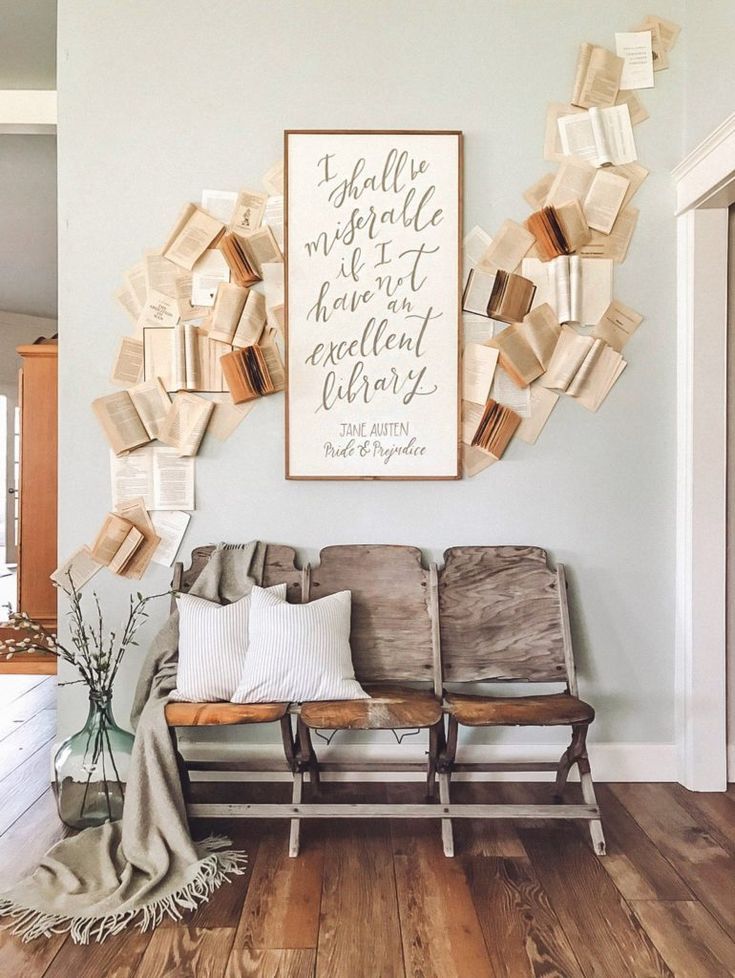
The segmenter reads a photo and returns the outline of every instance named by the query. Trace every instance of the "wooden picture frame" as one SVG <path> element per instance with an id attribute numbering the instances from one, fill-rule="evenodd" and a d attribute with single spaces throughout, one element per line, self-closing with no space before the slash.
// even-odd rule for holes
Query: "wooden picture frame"
<path id="1" fill-rule="evenodd" d="M 286 404 L 285 477 L 294 480 L 453 480 L 461 478 L 461 381 L 460 374 L 462 277 L 462 132 L 452 130 L 288 130 L 284 131 Z"/>

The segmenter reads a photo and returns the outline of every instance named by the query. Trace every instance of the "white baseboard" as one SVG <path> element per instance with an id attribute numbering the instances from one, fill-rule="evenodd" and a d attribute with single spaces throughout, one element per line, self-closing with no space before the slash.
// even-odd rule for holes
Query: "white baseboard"
<path id="1" fill-rule="evenodd" d="M 629 743 L 594 743 L 588 746 L 593 776 L 597 782 L 621 781 L 636 782 L 675 782 L 677 778 L 677 752 L 675 744 Z M 260 766 L 270 763 L 276 768 L 284 763 L 282 750 L 279 744 L 250 744 L 199 742 L 179 745 L 184 757 L 192 761 L 257 761 Z M 424 761 L 425 750 L 412 745 L 356 744 L 318 745 L 314 746 L 321 761 L 351 762 L 370 761 Z M 458 760 L 470 762 L 558 762 L 563 749 L 560 745 L 506 745 L 460 745 Z M 421 772 L 325 772 L 323 780 L 356 781 L 395 781 L 422 780 L 424 776 Z M 553 772 L 510 772 L 463 772 L 456 775 L 456 780 L 479 780 L 528 781 L 553 780 Z M 259 772 L 202 772 L 196 775 L 197 780 L 291 780 L 288 771 Z"/>

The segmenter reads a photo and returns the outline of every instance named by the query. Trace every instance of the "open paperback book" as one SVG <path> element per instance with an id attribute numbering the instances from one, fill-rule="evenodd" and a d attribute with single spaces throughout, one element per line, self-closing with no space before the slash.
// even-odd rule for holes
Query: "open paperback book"
<path id="1" fill-rule="evenodd" d="M 488 345 L 498 351 L 500 365 L 512 379 L 517 386 L 523 388 L 542 375 L 550 362 L 560 334 L 561 327 L 551 307 L 546 303 L 536 307 L 527 315 L 522 323 L 515 323 L 508 326 L 489 341 Z"/>
<path id="2" fill-rule="evenodd" d="M 617 98 L 624 64 L 624 60 L 601 46 L 584 43 L 580 46 L 572 96 L 572 104 L 583 108 L 613 106 Z"/>
<path id="3" fill-rule="evenodd" d="M 579 334 L 571 326 L 563 326 L 558 342 L 543 381 L 545 387 L 576 399 L 588 410 L 596 412 L 627 365 L 627 363 L 620 354 L 599 338 Z"/>
<path id="4" fill-rule="evenodd" d="M 228 284 L 219 286 L 208 330 L 208 338 L 236 347 L 243 347 L 257 343 L 260 339 L 266 324 L 266 300 L 264 295 L 254 289 L 239 286 L 235 284 Z"/>
<path id="5" fill-rule="evenodd" d="M 648 171 L 637 162 L 602 168 L 597 168 L 586 162 L 571 157 L 564 160 L 552 181 L 545 202 L 546 206 L 558 205 L 573 199 L 579 200 L 590 228 L 609 234 L 622 209 L 626 208 L 632 198 L 648 175 Z"/>
<path id="6" fill-rule="evenodd" d="M 232 345 L 213 339 L 195 324 L 181 324 L 173 328 L 146 328 L 143 335 L 143 376 L 147 383 L 159 377 L 165 390 L 171 393 L 182 390 L 210 393 L 220 393 L 226 391 L 220 360 L 222 356 L 232 350 Z"/>
<path id="7" fill-rule="evenodd" d="M 588 259 L 574 255 L 560 257 L 546 263 L 534 258 L 523 259 L 523 274 L 536 285 L 536 304 L 547 303 L 553 309 L 560 323 L 578 323 L 584 325 L 593 325 L 598 322 L 612 300 L 613 282 L 613 262 L 605 259 Z"/>
<path id="8" fill-rule="evenodd" d="M 618 165 L 632 162 L 637 159 L 637 153 L 628 106 L 624 104 L 605 108 L 592 108 L 587 112 L 563 116 L 558 119 L 558 125 L 562 150 L 565 155 L 577 157 L 597 167 L 613 164 Z"/>
<path id="9" fill-rule="evenodd" d="M 147 510 L 190 511 L 195 510 L 195 457 L 180 456 L 175 448 L 161 445 L 150 445 L 124 456 L 116 456 L 112 451 L 110 457 L 112 496 L 112 504 L 115 509 L 129 499 L 141 497 Z"/>
<path id="10" fill-rule="evenodd" d="M 476 263 L 481 270 L 488 272 L 495 272 L 500 269 L 515 270 L 534 243 L 534 236 L 526 227 L 511 220 L 506 220 L 482 253 Z"/>
<path id="11" fill-rule="evenodd" d="M 170 401 L 160 381 L 154 381 L 137 385 L 127 390 L 97 398 L 92 403 L 93 410 L 101 425 L 111 447 L 116 454 L 123 454 L 145 445 L 159 435 L 160 426 L 170 407 Z"/>
<path id="12" fill-rule="evenodd" d="M 573 253 L 590 240 L 590 229 L 581 204 L 576 198 L 562 204 L 546 206 L 530 215 L 526 222 L 528 228 L 535 236 L 538 253 L 544 261 L 562 255 L 568 255 Z"/>
<path id="13" fill-rule="evenodd" d="M 483 316 L 505 322 L 521 321 L 530 309 L 536 289 L 533 283 L 527 278 L 504 271 L 488 272 L 478 267 L 470 270 L 465 288 L 462 307 L 464 312 Z"/>
<path id="14" fill-rule="evenodd" d="M 285 372 L 276 346 L 272 343 L 265 343 L 261 345 L 256 344 L 236 350 L 222 358 L 222 366 L 227 384 L 234 404 L 238 404 L 281 391 L 285 388 Z"/>
<path id="15" fill-rule="evenodd" d="M 480 421 L 471 442 L 471 446 L 486 452 L 496 459 L 500 459 L 504 453 L 514 433 L 521 422 L 521 418 L 510 409 L 499 404 L 490 398 L 484 406 Z"/>
<path id="16" fill-rule="evenodd" d="M 181 456 L 196 456 L 215 407 L 213 402 L 189 392 L 179 392 L 175 396 L 168 412 L 160 427 L 158 437 L 160 441 L 176 449 Z"/>
<path id="17" fill-rule="evenodd" d="M 92 559 L 98 563 L 108 567 L 111 572 L 134 579 L 140 579 L 151 560 L 152 553 L 160 542 L 153 529 L 144 507 L 136 500 L 132 510 L 138 521 L 143 521 L 144 529 L 139 528 L 131 517 L 109 512 L 90 549 Z"/>
<path id="18" fill-rule="evenodd" d="M 641 324 L 643 316 L 626 306 L 618 300 L 613 300 L 593 330 L 591 335 L 604 341 L 613 349 L 620 352 Z"/>
<path id="19" fill-rule="evenodd" d="M 255 231 L 244 234 L 234 231 L 228 232 L 222 237 L 219 246 L 230 268 L 233 281 L 240 286 L 248 286 L 262 278 L 262 267 L 263 263 L 282 262 L 284 257 L 270 228 L 265 226 Z"/>
<path id="20" fill-rule="evenodd" d="M 484 405 L 489 397 L 498 356 L 498 350 L 484 344 L 469 343 L 464 346 L 463 357 L 463 371 L 462 396 L 465 401 Z"/>
<path id="21" fill-rule="evenodd" d="M 162 251 L 163 256 L 171 262 L 189 271 L 206 250 L 224 230 L 224 224 L 213 217 L 196 205 L 191 203 L 186 206 L 176 222 Z"/>

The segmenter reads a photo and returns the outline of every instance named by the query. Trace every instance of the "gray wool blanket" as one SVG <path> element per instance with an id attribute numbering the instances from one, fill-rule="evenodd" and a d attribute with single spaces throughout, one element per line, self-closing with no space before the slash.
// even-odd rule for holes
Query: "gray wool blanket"
<path id="1" fill-rule="evenodd" d="M 122 820 L 87 829 L 52 846 L 34 873 L 0 895 L 0 916 L 8 917 L 8 927 L 25 941 L 68 931 L 73 942 L 101 941 L 134 922 L 144 929 L 156 927 L 165 916 L 179 919 L 183 911 L 194 910 L 233 874 L 243 873 L 247 855 L 229 848 L 231 840 L 217 836 L 195 843 L 190 835 L 174 749 L 164 715 L 164 706 L 177 681 L 178 613 L 174 611 L 153 641 L 138 681 L 132 715 L 136 732 Z M 253 542 L 243 545 L 219 545 L 189 593 L 221 603 L 230 603 L 248 594 L 254 584 L 262 582 L 266 545 Z"/>

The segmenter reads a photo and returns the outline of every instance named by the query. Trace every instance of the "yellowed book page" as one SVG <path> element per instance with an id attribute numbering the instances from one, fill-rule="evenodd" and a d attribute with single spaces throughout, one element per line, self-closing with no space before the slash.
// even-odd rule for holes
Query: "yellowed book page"
<path id="1" fill-rule="evenodd" d="M 212 307 L 219 284 L 230 282 L 230 269 L 222 252 L 217 248 L 210 248 L 205 251 L 195 264 L 192 270 L 192 289 L 191 302 L 194 307 Z"/>
<path id="2" fill-rule="evenodd" d="M 211 401 L 189 392 L 180 392 L 174 398 L 170 409 L 159 431 L 159 440 L 176 449 L 183 457 L 196 455 L 215 406 Z"/>
<path id="3" fill-rule="evenodd" d="M 284 195 L 284 160 L 277 160 L 264 175 L 262 179 L 263 184 L 268 194 L 277 195 Z"/>
<path id="4" fill-rule="evenodd" d="M 108 568 L 111 573 L 123 576 L 123 573 L 133 561 L 133 557 L 136 553 L 144 544 L 144 536 L 136 527 L 132 527 L 114 556 L 108 564 Z"/>
<path id="5" fill-rule="evenodd" d="M 144 497 L 148 509 L 154 505 L 153 462 L 154 445 L 148 445 L 129 454 L 122 456 L 118 456 L 110 449 L 110 470 L 112 505 L 114 509 L 121 501 L 138 496 Z"/>
<path id="6" fill-rule="evenodd" d="M 250 289 L 231 283 L 226 284 L 222 283 L 218 288 L 212 313 L 211 321 L 208 332 L 211 339 L 231 344 L 249 294 Z"/>
<path id="7" fill-rule="evenodd" d="M 141 309 L 131 288 L 126 284 L 119 288 L 113 293 L 113 297 L 123 309 L 133 323 L 137 323 Z"/>
<path id="8" fill-rule="evenodd" d="M 278 349 L 273 339 L 267 338 L 261 342 L 260 347 L 276 393 L 285 389 L 285 369 Z"/>
<path id="9" fill-rule="evenodd" d="M 615 351 L 621 352 L 628 341 L 638 328 L 644 317 L 615 298 L 610 304 L 600 320 L 593 330 L 591 335 L 604 341 Z"/>
<path id="10" fill-rule="evenodd" d="M 584 382 L 579 385 L 572 395 L 583 407 L 592 412 L 596 412 L 603 402 L 627 365 L 621 355 L 603 343 L 602 349 L 584 378 Z"/>
<path id="11" fill-rule="evenodd" d="M 192 270 L 195 263 L 224 229 L 224 224 L 217 220 L 195 205 L 191 204 L 182 216 L 184 224 L 178 221 L 174 231 L 179 231 L 170 238 L 163 250 L 164 257 L 187 270 Z"/>
<path id="12" fill-rule="evenodd" d="M 531 388 L 530 401 L 530 415 L 522 420 L 515 433 L 518 438 L 529 444 L 535 444 L 559 399 L 558 394 L 538 384 L 532 384 Z"/>
<path id="13" fill-rule="evenodd" d="M 535 236 L 526 228 L 512 220 L 506 220 L 478 262 L 478 268 L 484 271 L 493 272 L 501 269 L 513 273 L 535 241 Z"/>
<path id="14" fill-rule="evenodd" d="M 471 478 L 475 476 L 498 461 L 496 458 L 478 448 L 463 444 L 462 447 L 462 472 L 464 477 Z"/>
<path id="15" fill-rule="evenodd" d="M 590 229 L 580 201 L 575 199 L 555 206 L 556 215 L 563 229 L 565 239 L 570 251 L 574 252 L 590 239 Z"/>
<path id="16" fill-rule="evenodd" d="M 633 89 L 627 91 L 620 91 L 616 100 L 616 105 L 627 105 L 628 107 L 631 124 L 636 126 L 647 120 L 650 116 L 642 101 Z"/>
<path id="17" fill-rule="evenodd" d="M 269 324 L 283 332 L 283 317 L 281 311 L 284 306 L 285 291 L 284 284 L 284 262 L 264 262 L 261 266 L 261 271 L 265 301 L 266 318 Z"/>
<path id="18" fill-rule="evenodd" d="M 481 227 L 476 225 L 466 234 L 463 240 L 463 258 L 464 272 L 463 279 L 465 282 L 470 269 L 478 264 L 484 254 L 492 242 L 490 235 Z"/>
<path id="19" fill-rule="evenodd" d="M 230 229 L 240 234 L 249 233 L 258 229 L 261 225 L 265 210 L 268 195 L 250 190 L 242 190 L 238 195 L 232 219 L 230 223 Z"/>
<path id="20" fill-rule="evenodd" d="M 676 44 L 681 28 L 678 24 L 663 18 L 657 15 L 648 15 L 643 20 L 639 29 L 650 29 L 657 27 L 659 31 L 661 41 L 664 48 L 667 52 L 671 51 Z"/>
<path id="21" fill-rule="evenodd" d="M 158 438 L 163 423 L 168 414 L 171 404 L 170 399 L 160 378 L 157 377 L 150 381 L 144 382 L 131 388 L 128 393 L 143 424 L 151 439 Z"/>
<path id="22" fill-rule="evenodd" d="M 492 342 L 499 352 L 499 361 L 502 367 L 519 387 L 526 387 L 543 372 L 543 367 L 527 342 L 523 333 L 521 324 L 512 324 L 495 336 Z"/>
<path id="23" fill-rule="evenodd" d="M 523 193 L 523 198 L 529 205 L 533 211 L 539 210 L 546 204 L 546 200 L 555 178 L 555 174 L 551 172 L 545 174 Z"/>
<path id="24" fill-rule="evenodd" d="M 618 93 L 623 66 L 623 59 L 602 47 L 583 43 L 580 47 L 573 93 L 571 101 L 574 105 L 584 108 L 613 106 Z"/>
<path id="25" fill-rule="evenodd" d="M 169 567 L 173 564 L 191 518 L 190 514 L 182 511 L 151 511 L 150 516 L 156 533 L 161 540 L 153 555 L 153 562 Z"/>
<path id="26" fill-rule="evenodd" d="M 498 357 L 498 350 L 487 346 L 469 342 L 465 347 L 463 355 L 463 377 L 462 396 L 464 400 L 478 404 L 484 405 L 488 398 Z"/>
<path id="27" fill-rule="evenodd" d="M 594 343 L 594 339 L 577 333 L 571 326 L 563 325 L 561 329 L 559 339 L 546 372 L 543 376 L 543 386 L 563 392 L 567 390 L 572 383 Z"/>
<path id="28" fill-rule="evenodd" d="M 629 187 L 629 181 L 624 177 L 602 168 L 597 171 L 590 187 L 584 199 L 583 206 L 584 214 L 589 227 L 605 234 L 610 233 L 621 209 Z"/>
<path id="29" fill-rule="evenodd" d="M 577 397 L 588 389 L 593 379 L 598 362 L 602 356 L 607 345 L 602 340 L 592 337 L 588 337 L 592 342 L 583 360 L 566 390 L 566 394 L 572 397 Z"/>
<path id="30" fill-rule="evenodd" d="M 253 233 L 238 237 L 242 243 L 249 262 L 262 279 L 262 265 L 266 263 L 283 262 L 283 256 L 270 228 L 263 227 Z"/>
<path id="31" fill-rule="evenodd" d="M 143 340 L 135 337 L 126 336 L 121 339 L 115 357 L 110 378 L 110 382 L 116 386 L 130 388 L 141 381 L 143 366 Z"/>
<path id="32" fill-rule="evenodd" d="M 561 331 L 561 326 L 553 309 L 547 302 L 535 307 L 527 315 L 519 328 L 521 334 L 537 360 L 545 370 L 549 364 Z"/>
<path id="33" fill-rule="evenodd" d="M 145 280 L 146 296 L 151 293 L 158 293 L 173 298 L 177 297 L 179 291 L 178 280 L 183 273 L 181 268 L 163 256 L 160 252 L 150 251 L 145 254 L 143 261 Z"/>
<path id="34" fill-rule="evenodd" d="M 145 329 L 160 326 L 170 327 L 176 325 L 180 319 L 180 313 L 177 298 L 165 295 L 156 291 L 149 291 L 147 298 L 137 324 L 137 330 L 139 334 Z"/>
<path id="35" fill-rule="evenodd" d="M 146 328 L 143 332 L 143 343 L 144 359 L 143 380 L 147 383 L 160 379 L 166 391 L 174 391 L 172 369 L 174 345 L 174 328 Z"/>
<path id="36" fill-rule="evenodd" d="M 264 295 L 254 290 L 250 290 L 243 308 L 233 336 L 231 341 L 233 346 L 239 348 L 256 344 L 259 342 L 266 324 L 266 300 Z"/>
<path id="37" fill-rule="evenodd" d="M 92 558 L 99 563 L 108 566 L 115 557 L 130 532 L 134 528 L 130 522 L 117 514 L 108 513 L 90 549 Z"/>
<path id="38" fill-rule="evenodd" d="M 267 199 L 265 209 L 262 220 L 263 225 L 268 226 L 272 232 L 278 244 L 279 250 L 283 253 L 285 245 L 285 234 L 284 230 L 285 216 L 285 200 L 284 195 L 270 195 Z"/>
<path id="39" fill-rule="evenodd" d="M 615 37 L 616 54 L 623 58 L 624 64 L 620 82 L 620 90 L 625 91 L 654 88 L 654 80 L 652 42 L 652 32 L 650 29 L 630 32 L 616 32 Z"/>
<path id="40" fill-rule="evenodd" d="M 622 202 L 621 209 L 625 209 L 650 172 L 638 162 L 632 162 L 630 163 L 608 167 L 605 172 L 612 173 L 628 180 L 629 184 L 628 188 Z"/>
<path id="41" fill-rule="evenodd" d="M 207 429 L 209 435 L 220 441 L 225 441 L 230 437 L 245 418 L 256 405 L 257 400 L 242 403 L 237 405 L 233 404 L 229 395 L 224 395 L 221 400 L 216 396 L 214 400 L 214 410 Z"/>
<path id="42" fill-rule="evenodd" d="M 233 216 L 235 206 L 238 196 L 237 192 L 231 191 L 212 189 L 203 189 L 201 197 L 201 207 L 213 217 L 228 226 Z"/>
<path id="43" fill-rule="evenodd" d="M 669 65 L 668 51 L 664 42 L 660 23 L 656 17 L 646 18 L 646 22 L 640 24 L 633 28 L 634 31 L 649 31 L 651 35 L 653 70 L 655 72 L 668 69 Z"/>
<path id="44" fill-rule="evenodd" d="M 92 408 L 101 425 L 110 445 L 117 455 L 146 444 L 151 440 L 135 408 L 128 391 L 121 392 L 97 398 L 92 403 Z"/>
<path id="45" fill-rule="evenodd" d="M 144 498 L 138 497 L 119 502 L 116 512 L 130 522 L 143 535 L 143 541 L 134 551 L 132 556 L 124 565 L 120 575 L 130 579 L 137 580 L 142 578 L 150 563 L 161 541 L 155 530 L 153 523 L 147 511 Z"/>
<path id="46" fill-rule="evenodd" d="M 606 235 L 600 232 L 593 231 L 589 242 L 580 248 L 579 255 L 585 258 L 605 258 L 610 259 L 617 263 L 624 261 L 635 229 L 639 214 L 639 209 L 629 206 L 621 211 L 610 233 Z"/>
<path id="47" fill-rule="evenodd" d="M 544 206 L 559 206 L 571 200 L 583 200 L 588 192 L 597 171 L 595 167 L 580 160 L 571 158 L 565 160 L 561 165 L 555 176 L 550 188 Z"/>
<path id="48" fill-rule="evenodd" d="M 71 594 L 73 589 L 80 591 L 95 575 L 104 565 L 92 557 L 91 549 L 84 545 L 75 551 L 50 575 L 50 579 L 62 590 Z"/>
<path id="49" fill-rule="evenodd" d="M 562 162 L 566 157 L 562 148 L 558 124 L 558 120 L 562 117 L 586 111 L 569 103 L 554 102 L 549 104 L 546 115 L 544 149 L 543 159 L 554 162 Z"/>
<path id="50" fill-rule="evenodd" d="M 177 449 L 161 445 L 152 447 L 151 454 L 153 489 L 150 509 L 161 510 L 177 510 L 190 511 L 195 508 L 195 458 L 191 456 L 181 456 Z"/>
<path id="51" fill-rule="evenodd" d="M 226 391 L 227 389 L 220 361 L 222 356 L 232 351 L 232 345 L 212 339 L 198 329 L 198 367 L 199 391 L 216 393 Z"/>
<path id="52" fill-rule="evenodd" d="M 487 317 L 489 303 L 492 293 L 496 277 L 494 272 L 485 271 L 477 267 L 470 270 L 469 275 L 463 296 L 462 305 L 463 312 L 471 315 Z"/>
<path id="53" fill-rule="evenodd" d="M 482 418 L 485 406 L 485 402 L 481 403 L 476 403 L 463 399 L 462 404 L 462 417 L 461 440 L 464 445 L 470 446 Z"/>

